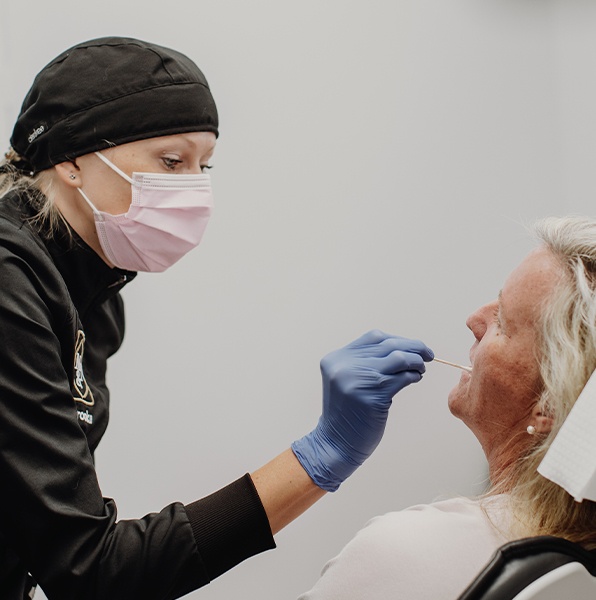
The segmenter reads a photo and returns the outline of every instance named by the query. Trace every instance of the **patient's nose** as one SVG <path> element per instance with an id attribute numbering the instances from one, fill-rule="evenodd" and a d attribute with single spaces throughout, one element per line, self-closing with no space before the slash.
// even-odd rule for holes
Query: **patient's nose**
<path id="1" fill-rule="evenodd" d="M 477 341 L 480 341 L 484 336 L 487 330 L 491 313 L 495 310 L 495 302 L 492 302 L 483 306 L 478 309 L 467 318 L 466 323 L 467 326 L 474 335 Z"/>

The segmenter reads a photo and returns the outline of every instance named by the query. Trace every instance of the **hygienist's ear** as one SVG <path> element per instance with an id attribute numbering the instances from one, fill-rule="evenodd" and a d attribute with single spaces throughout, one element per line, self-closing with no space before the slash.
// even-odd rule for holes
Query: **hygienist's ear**
<path id="1" fill-rule="evenodd" d="M 534 426 L 536 433 L 545 435 L 549 433 L 552 429 L 554 421 L 551 417 L 545 415 L 538 405 L 535 405 L 532 411 L 531 421 L 531 425 Z"/>
<path id="2" fill-rule="evenodd" d="M 69 162 L 57 163 L 54 167 L 61 181 L 67 185 L 74 188 L 82 187 L 82 180 L 80 168 L 76 164 L 76 162 L 68 161 Z"/>

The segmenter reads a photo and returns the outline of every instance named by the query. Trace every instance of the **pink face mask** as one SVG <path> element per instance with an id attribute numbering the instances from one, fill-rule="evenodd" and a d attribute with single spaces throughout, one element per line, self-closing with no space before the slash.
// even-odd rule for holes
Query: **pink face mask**
<path id="1" fill-rule="evenodd" d="M 183 174 L 133 173 L 131 178 L 98 152 L 97 156 L 113 170 L 129 182 L 132 187 L 132 202 L 126 214 L 114 215 L 97 210 L 82 189 L 77 188 L 92 209 L 101 247 L 108 260 L 118 268 L 134 271 L 161 272 L 171 266 L 200 242 L 210 216 L 212 207 L 212 192 L 209 174 Z"/>

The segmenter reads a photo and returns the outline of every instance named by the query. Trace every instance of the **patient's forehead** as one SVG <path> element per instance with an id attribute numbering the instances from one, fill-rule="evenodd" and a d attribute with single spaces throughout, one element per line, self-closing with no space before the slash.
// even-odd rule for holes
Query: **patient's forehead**
<path id="1" fill-rule="evenodd" d="M 544 301 L 552 294 L 558 282 L 563 275 L 563 269 L 558 259 L 543 245 L 528 254 L 516 269 L 508 277 L 499 296 L 502 317 L 519 326 L 534 324 L 541 313 Z"/>

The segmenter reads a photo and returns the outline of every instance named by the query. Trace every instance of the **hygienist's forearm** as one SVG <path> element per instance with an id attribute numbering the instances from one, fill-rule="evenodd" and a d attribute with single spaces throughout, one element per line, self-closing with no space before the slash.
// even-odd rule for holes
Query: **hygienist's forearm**
<path id="1" fill-rule="evenodd" d="M 277 457 L 250 475 L 252 479 L 268 517 L 272 533 L 275 534 L 309 508 L 326 493 L 314 483 L 296 458 L 292 450 L 288 449 Z"/>

